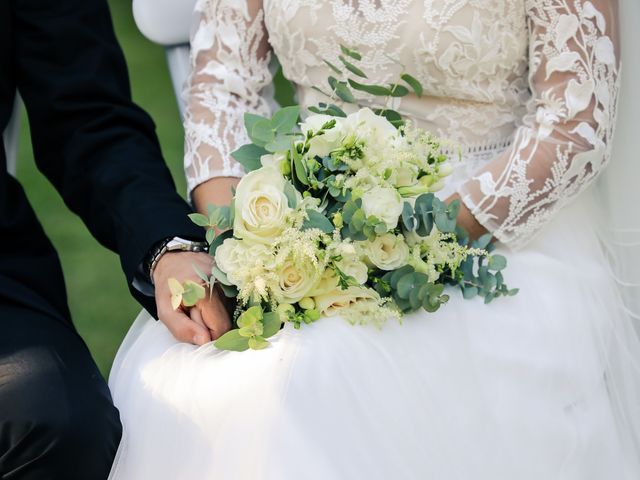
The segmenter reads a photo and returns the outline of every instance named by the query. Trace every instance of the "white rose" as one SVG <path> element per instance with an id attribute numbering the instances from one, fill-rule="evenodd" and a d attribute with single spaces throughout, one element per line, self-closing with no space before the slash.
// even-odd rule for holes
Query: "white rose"
<path id="1" fill-rule="evenodd" d="M 320 276 L 315 265 L 310 262 L 298 263 L 290 260 L 285 262 L 276 272 L 278 276 L 278 286 L 274 289 L 273 294 L 276 300 L 280 303 L 288 303 L 293 304 L 308 296 L 314 286 L 318 283 Z"/>
<path id="2" fill-rule="evenodd" d="M 260 160 L 262 167 L 267 167 L 272 166 L 276 168 L 281 172 L 281 166 L 282 162 L 286 160 L 286 153 L 276 153 L 274 154 L 266 154 L 261 156 Z"/>
<path id="3" fill-rule="evenodd" d="M 372 241 L 364 241 L 360 243 L 361 247 L 367 258 L 373 265 L 383 270 L 389 271 L 397 269 L 403 266 L 407 263 L 409 256 L 409 248 L 401 235 L 396 235 L 389 233 L 377 237 Z"/>
<path id="4" fill-rule="evenodd" d="M 323 134 L 315 137 L 311 139 L 309 153 L 311 157 L 317 156 L 322 157 L 328 156 L 332 151 L 340 147 L 340 143 L 343 137 L 341 122 L 339 118 L 321 114 L 310 115 L 301 126 L 302 132 L 306 135 L 309 131 L 318 132 L 328 121 L 335 120 L 336 124 L 333 128 L 325 130 Z"/>
<path id="5" fill-rule="evenodd" d="M 368 288 L 357 286 L 353 286 L 343 290 L 338 287 L 328 292 L 320 294 L 314 297 L 316 308 L 322 316 L 333 316 L 341 313 L 341 311 L 347 309 L 356 303 L 367 302 L 378 304 L 380 299 L 379 295 L 373 290 Z"/>
<path id="6" fill-rule="evenodd" d="M 362 195 L 362 207 L 366 216 L 374 216 L 387 225 L 388 230 L 394 229 L 397 225 L 398 221 L 403 209 L 403 202 L 402 198 L 395 189 L 384 187 L 374 187 Z"/>
<path id="7" fill-rule="evenodd" d="M 388 144 L 391 140 L 397 136 L 397 129 L 387 120 L 383 117 L 375 114 L 370 108 L 363 108 L 358 111 L 347 116 L 343 123 L 343 127 L 348 133 L 354 133 L 359 139 L 368 140 L 373 143 Z"/>
<path id="8" fill-rule="evenodd" d="M 354 278 L 359 284 L 364 284 L 368 278 L 368 267 L 355 253 L 351 255 L 347 254 L 343 254 L 341 260 L 335 264 L 343 273 Z"/>
<path id="9" fill-rule="evenodd" d="M 235 202 L 234 235 L 244 240 L 267 244 L 271 243 L 286 227 L 285 216 L 290 210 L 287 199 L 284 193 L 285 179 L 276 167 L 270 166 L 252 171 L 242 178 L 236 189 Z"/>
<path id="10" fill-rule="evenodd" d="M 269 250 L 267 246 L 260 244 L 248 244 L 244 241 L 233 238 L 228 238 L 216 249 L 215 258 L 216 264 L 220 270 L 224 272 L 231 283 L 241 288 L 244 286 L 245 270 L 258 262 L 264 263 L 266 260 L 271 258 Z"/>

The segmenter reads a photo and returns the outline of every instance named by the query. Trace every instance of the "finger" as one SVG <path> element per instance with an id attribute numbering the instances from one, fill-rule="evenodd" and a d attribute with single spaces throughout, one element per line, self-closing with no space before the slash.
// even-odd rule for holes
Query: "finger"
<path id="1" fill-rule="evenodd" d="M 230 330 L 231 326 L 229 315 L 219 297 L 214 293 L 212 297 L 197 304 L 205 324 L 212 332 L 212 338 L 215 340 L 225 333 Z"/>
<path id="2" fill-rule="evenodd" d="M 181 311 L 176 311 L 172 310 L 166 311 L 159 315 L 160 319 L 167 327 L 176 339 L 182 342 L 202 345 L 212 340 L 208 329 L 204 326 L 194 321 Z"/>
<path id="3" fill-rule="evenodd" d="M 195 307 L 190 308 L 188 314 L 190 316 L 191 320 L 204 327 L 208 329 L 208 328 L 203 319 L 200 310 L 197 306 L 193 306 Z"/>
<path id="4" fill-rule="evenodd" d="M 212 340 L 216 340 L 219 336 L 212 330 L 206 325 L 202 317 L 202 314 L 199 307 L 195 306 L 189 310 L 189 314 L 192 320 L 201 325 L 209 331 L 210 337 Z"/>

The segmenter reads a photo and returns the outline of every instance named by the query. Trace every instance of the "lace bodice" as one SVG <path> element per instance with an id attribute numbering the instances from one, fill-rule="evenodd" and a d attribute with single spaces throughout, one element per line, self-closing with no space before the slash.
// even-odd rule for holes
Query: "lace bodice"
<path id="1" fill-rule="evenodd" d="M 364 54 L 360 64 L 374 84 L 391 83 L 403 69 L 419 79 L 425 87 L 424 97 L 406 96 L 398 104 L 396 109 L 427 129 L 460 145 L 464 152 L 485 152 L 473 166 L 479 169 L 459 181 L 458 191 L 476 218 L 502 242 L 518 247 L 527 241 L 569 201 L 579 193 L 599 174 L 609 158 L 609 145 L 613 132 L 618 85 L 617 1 L 610 0 L 198 0 L 196 7 L 197 22 L 192 37 L 192 73 L 185 92 L 187 100 L 185 169 L 190 189 L 214 176 L 240 176 L 243 170 L 228 154 L 247 141 L 243 128 L 243 112 L 269 113 L 269 100 L 262 94 L 273 79 L 269 67 L 272 52 L 277 55 L 286 77 L 296 85 L 299 103 L 309 106 L 325 99 L 310 87 L 324 84 L 331 73 L 324 59 L 337 63 L 341 43 Z"/>

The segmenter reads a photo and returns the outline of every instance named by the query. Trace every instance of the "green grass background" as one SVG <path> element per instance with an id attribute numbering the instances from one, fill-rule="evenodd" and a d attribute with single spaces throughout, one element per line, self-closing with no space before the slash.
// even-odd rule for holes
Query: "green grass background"
<path id="1" fill-rule="evenodd" d="M 80 220 L 66 208 L 57 193 L 35 166 L 33 158 L 27 121 L 23 113 L 18 156 L 17 173 L 40 220 L 59 252 L 64 270 L 70 306 L 75 324 L 88 345 L 103 375 L 107 376 L 118 347 L 140 308 L 130 295 L 116 255 L 100 246 L 88 232 Z M 116 33 L 124 51 L 129 69 L 134 100 L 150 113 L 156 124 L 157 131 L 165 158 L 173 175 L 179 192 L 184 195 L 185 185 L 182 169 L 183 133 L 176 102 L 167 68 L 163 49 L 145 39 L 136 28 L 131 11 L 131 0 L 109 0 Z M 278 82 L 284 97 L 290 101 L 290 91 L 282 88 L 283 82 Z"/>

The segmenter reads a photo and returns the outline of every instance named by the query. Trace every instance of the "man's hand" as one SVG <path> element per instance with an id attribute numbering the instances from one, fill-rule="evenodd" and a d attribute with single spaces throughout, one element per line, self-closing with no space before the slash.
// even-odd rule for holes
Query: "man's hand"
<path id="1" fill-rule="evenodd" d="M 200 284 L 201 280 L 196 273 L 194 265 L 206 274 L 211 271 L 212 261 L 211 257 L 205 253 L 181 252 L 168 252 L 163 255 L 158 262 L 153 275 L 156 303 L 159 318 L 179 341 L 201 345 L 216 339 L 231 329 L 230 317 L 216 289 L 214 289 L 211 296 L 207 293 L 207 297 L 188 309 L 180 308 L 173 310 L 171 303 L 171 294 L 168 283 L 168 278 L 174 278 L 182 283 L 189 279 Z"/>

